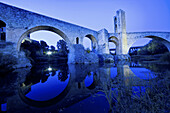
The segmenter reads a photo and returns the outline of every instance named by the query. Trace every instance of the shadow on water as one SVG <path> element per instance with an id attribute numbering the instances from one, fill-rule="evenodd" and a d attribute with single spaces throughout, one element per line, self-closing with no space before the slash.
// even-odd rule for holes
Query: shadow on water
<path id="1" fill-rule="evenodd" d="M 164 68 L 164 73 L 160 70 L 151 69 L 154 66 L 149 66 L 149 64 L 144 66 L 142 64 L 130 62 L 119 62 L 116 64 L 106 64 L 102 65 L 94 64 L 89 65 L 75 64 L 77 65 L 69 64 L 50 64 L 38 65 L 34 67 L 30 70 L 26 68 L 26 69 L 15 70 L 15 71 L 5 76 L 1 76 L 0 83 L 0 95 L 1 111 L 6 112 L 46 112 L 52 112 L 71 113 L 69 112 L 78 113 L 89 113 L 96 112 L 100 113 L 111 112 L 168 112 L 169 100 L 169 76 L 170 72 Z"/>

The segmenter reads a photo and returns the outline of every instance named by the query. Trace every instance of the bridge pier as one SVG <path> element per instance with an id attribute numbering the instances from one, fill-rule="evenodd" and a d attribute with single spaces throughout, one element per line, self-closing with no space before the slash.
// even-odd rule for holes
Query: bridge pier
<path id="1" fill-rule="evenodd" d="M 124 11 L 120 9 L 120 11 L 119 9 L 116 13 L 116 16 L 114 16 L 114 29 L 115 33 L 119 34 L 118 35 L 118 40 L 119 38 L 118 43 L 116 50 L 116 59 L 119 60 L 129 60 L 129 58 L 127 46 L 127 37 L 126 28 L 125 13 Z"/>
<path id="2" fill-rule="evenodd" d="M 97 32 L 99 33 L 98 36 L 98 40 L 99 38 L 98 43 L 98 48 L 97 53 L 100 54 L 109 54 L 109 44 L 108 39 L 109 35 L 108 37 L 108 31 L 105 29 L 103 29 Z"/>

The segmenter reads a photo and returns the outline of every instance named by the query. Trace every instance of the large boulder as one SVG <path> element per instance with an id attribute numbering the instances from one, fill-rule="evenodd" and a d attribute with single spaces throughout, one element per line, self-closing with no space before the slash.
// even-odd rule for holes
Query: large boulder
<path id="1" fill-rule="evenodd" d="M 99 62 L 102 63 L 114 63 L 114 56 L 110 54 L 98 54 L 99 58 Z"/>
<path id="2" fill-rule="evenodd" d="M 89 64 L 98 63 L 99 62 L 99 58 L 98 58 L 97 54 L 93 53 L 94 52 L 89 52 L 85 51 L 84 47 L 82 46 L 84 45 L 78 44 L 74 44 L 71 51 L 70 52 L 68 58 L 68 63 L 79 64 L 80 63 Z"/>
<path id="3" fill-rule="evenodd" d="M 16 65 L 13 66 L 13 68 L 17 68 L 30 67 L 32 66 L 30 60 L 26 57 L 25 52 L 22 51 L 18 53 L 18 56 Z"/>
<path id="4" fill-rule="evenodd" d="M 130 61 L 130 55 L 126 54 L 122 54 L 120 55 L 116 55 L 115 58 L 116 61 L 122 61 L 123 60 Z"/>
<path id="5" fill-rule="evenodd" d="M 29 61 L 27 57 L 26 57 L 24 52 L 18 52 L 15 47 L 16 45 L 14 43 L 8 42 L 2 42 L 1 40 L 0 45 L 0 57 L 1 63 L 0 67 L 2 65 L 4 65 L 4 68 L 13 69 L 27 67 L 31 67 L 31 66 L 30 59 Z"/>

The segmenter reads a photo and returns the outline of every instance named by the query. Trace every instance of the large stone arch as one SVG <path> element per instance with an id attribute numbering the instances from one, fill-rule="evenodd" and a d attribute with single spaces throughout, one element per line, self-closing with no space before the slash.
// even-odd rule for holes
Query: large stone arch
<path id="1" fill-rule="evenodd" d="M 134 43 L 140 39 L 145 38 L 149 38 L 157 40 L 159 40 L 159 42 L 165 45 L 170 52 L 170 43 L 169 39 L 170 35 L 168 38 L 168 35 L 165 34 L 161 35 L 163 34 L 159 34 L 155 35 L 157 34 L 145 33 L 147 34 L 143 34 L 135 36 L 128 37 L 127 53 L 127 55 L 130 48 Z"/>
<path id="2" fill-rule="evenodd" d="M 91 41 L 92 50 L 93 52 L 97 51 L 98 47 L 97 41 L 95 37 L 91 34 L 88 34 L 83 37 L 86 38 L 86 37 L 90 39 Z"/>
<path id="3" fill-rule="evenodd" d="M 30 29 L 23 33 L 19 39 L 19 41 L 17 43 L 17 49 L 19 52 L 21 44 L 23 39 L 28 38 L 28 35 L 36 31 L 43 30 L 45 30 L 53 32 L 57 34 L 63 38 L 66 42 L 68 45 L 69 48 L 71 43 L 70 42 L 70 41 L 66 35 L 60 30 L 54 27 L 48 26 L 37 26 L 35 27 L 34 27 Z"/>

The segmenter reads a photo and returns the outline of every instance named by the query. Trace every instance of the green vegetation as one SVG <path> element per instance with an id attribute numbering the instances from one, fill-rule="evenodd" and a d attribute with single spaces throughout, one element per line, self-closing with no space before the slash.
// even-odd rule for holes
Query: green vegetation
<path id="1" fill-rule="evenodd" d="M 165 54 L 161 56 L 159 61 L 164 62 L 170 63 L 170 52 L 166 53 Z"/>
<path id="2" fill-rule="evenodd" d="M 14 66 L 17 62 L 17 60 L 13 55 L 9 54 L 3 55 L 5 54 L 0 53 L 0 73 L 3 74 L 7 73 L 13 70 L 13 64 Z"/>
<path id="3" fill-rule="evenodd" d="M 137 52 L 138 55 L 149 55 L 162 54 L 168 52 L 168 49 L 161 43 L 156 40 L 153 40 L 149 42 L 150 43 L 146 45 Z"/>
<path id="4" fill-rule="evenodd" d="M 151 40 L 149 43 L 137 51 L 135 51 L 129 54 L 132 55 L 152 55 L 159 54 L 163 54 L 169 51 L 168 50 L 165 46 L 166 45 L 164 45 L 158 41 L 156 40 Z"/>
<path id="5" fill-rule="evenodd" d="M 65 41 L 64 40 L 60 40 L 57 42 L 57 46 L 58 50 L 55 50 L 55 47 L 53 46 L 52 45 L 50 50 L 49 47 L 45 41 L 40 41 L 40 44 L 39 42 L 34 40 L 30 41 L 25 40 L 21 45 L 21 50 L 25 52 L 27 57 L 32 62 L 30 63 L 34 64 L 38 62 L 44 62 L 53 61 L 57 59 L 61 59 L 62 58 L 67 59 L 68 51 L 68 49 Z"/>
<path id="6" fill-rule="evenodd" d="M 134 61 L 142 61 L 144 63 L 150 62 L 151 63 L 160 63 L 158 64 L 162 63 L 166 64 L 170 63 L 170 53 L 168 53 L 168 49 L 165 47 L 166 46 L 156 40 L 153 40 L 151 41 L 146 45 L 137 51 L 135 51 L 131 53 L 130 52 L 131 58 Z"/>
<path id="7" fill-rule="evenodd" d="M 87 47 L 86 52 L 89 53 L 91 52 L 89 47 L 88 49 Z"/>
<path id="8" fill-rule="evenodd" d="M 168 71 L 165 72 L 161 74 L 159 74 L 157 78 L 147 81 L 146 85 L 142 86 L 131 86 L 132 82 L 134 83 L 132 84 L 137 84 L 140 82 L 138 81 L 131 81 L 129 85 L 128 83 L 128 86 L 124 86 L 123 84 L 119 85 L 116 87 L 115 88 L 114 83 L 120 83 L 118 82 L 124 83 L 121 81 L 119 81 L 120 79 L 117 81 L 115 79 L 111 81 L 107 81 L 104 85 L 103 83 L 103 89 L 101 90 L 99 90 L 105 94 L 95 94 L 98 96 L 105 96 L 110 106 L 110 113 L 112 112 L 121 113 L 168 113 L 170 101 L 169 100 L 170 96 L 169 87 L 169 76 L 170 72 Z M 129 77 L 128 80 L 130 80 Z"/>
<path id="9" fill-rule="evenodd" d="M 67 57 L 69 51 L 68 50 L 67 43 L 63 40 L 59 40 L 57 43 L 58 53 L 61 55 L 59 56 L 63 56 Z"/>

